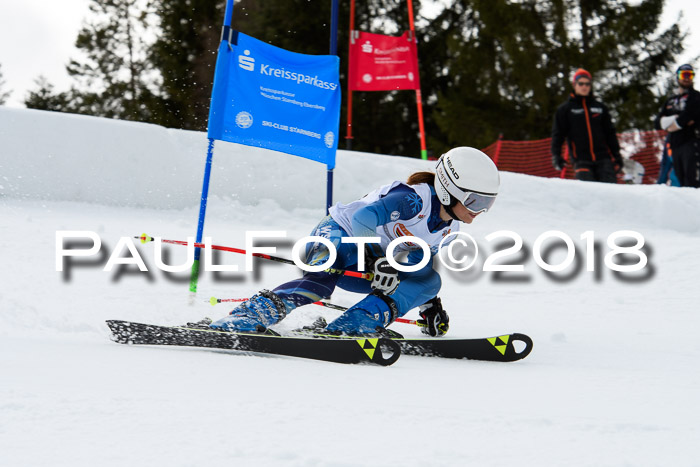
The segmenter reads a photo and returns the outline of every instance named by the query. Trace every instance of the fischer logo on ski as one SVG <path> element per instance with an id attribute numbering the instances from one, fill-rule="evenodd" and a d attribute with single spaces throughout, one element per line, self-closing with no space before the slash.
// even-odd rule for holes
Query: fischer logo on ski
<path id="1" fill-rule="evenodd" d="M 505 334 L 504 336 L 500 336 L 491 338 L 487 338 L 488 342 L 489 342 L 503 355 L 505 355 L 510 336 Z M 499 344 L 496 344 L 498 340 Z"/>

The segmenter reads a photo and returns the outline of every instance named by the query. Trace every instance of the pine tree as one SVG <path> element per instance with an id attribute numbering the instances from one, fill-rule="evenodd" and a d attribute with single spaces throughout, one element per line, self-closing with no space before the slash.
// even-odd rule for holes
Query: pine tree
<path id="1" fill-rule="evenodd" d="M 439 27 L 427 32 L 432 41 L 446 44 L 442 65 L 447 71 L 448 80 L 436 83 L 437 104 L 433 115 L 439 131 L 431 142 L 442 149 L 461 144 L 483 147 L 494 141 L 501 132 L 506 139 L 535 139 L 549 137 L 554 111 L 571 90 L 570 77 L 575 68 L 584 67 L 593 74 L 596 91 L 611 108 L 619 130 L 646 126 L 658 103 L 656 83 L 662 70 L 669 68 L 682 48 L 683 35 L 676 24 L 664 31 L 657 31 L 664 0 L 644 0 L 640 2 L 609 0 L 526 0 L 519 2 L 500 0 L 454 0 L 433 23 Z"/>
<path id="2" fill-rule="evenodd" d="M 54 86 L 43 76 L 39 76 L 35 82 L 37 89 L 29 92 L 28 96 L 25 98 L 24 103 L 27 108 L 42 110 L 68 112 L 70 107 L 68 93 L 58 93 L 54 91 Z"/>
<path id="3" fill-rule="evenodd" d="M 6 83 L 3 77 L 2 68 L 0 64 L 0 105 L 4 104 L 7 100 L 11 94 L 11 92 L 9 91 L 3 91 L 3 87 L 4 87 Z"/>
<path id="4" fill-rule="evenodd" d="M 158 106 L 157 87 L 157 76 L 153 73 L 146 56 L 148 31 L 150 16 L 142 0 L 91 0 L 90 8 L 91 14 L 90 19 L 79 32 L 75 46 L 85 54 L 83 60 L 72 60 L 67 67 L 69 74 L 77 80 L 69 94 L 67 111 L 130 120 L 149 121 L 157 123 L 158 115 L 153 109 Z"/>

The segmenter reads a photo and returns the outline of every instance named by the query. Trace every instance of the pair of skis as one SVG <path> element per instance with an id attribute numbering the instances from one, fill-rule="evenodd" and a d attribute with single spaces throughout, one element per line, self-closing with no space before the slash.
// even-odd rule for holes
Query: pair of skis
<path id="1" fill-rule="evenodd" d="M 401 354 L 461 359 L 468 359 L 498 362 L 510 362 L 525 358 L 533 348 L 532 340 L 526 335 L 517 333 L 487 338 L 466 339 L 450 338 L 339 337 L 323 335 L 298 335 L 286 336 L 232 332 L 183 326 L 162 326 L 114 320 L 108 320 L 107 324 L 112 332 L 114 341 L 125 344 L 166 345 L 223 349 L 297 357 L 346 364 L 366 363 L 387 366 L 396 362 Z"/>

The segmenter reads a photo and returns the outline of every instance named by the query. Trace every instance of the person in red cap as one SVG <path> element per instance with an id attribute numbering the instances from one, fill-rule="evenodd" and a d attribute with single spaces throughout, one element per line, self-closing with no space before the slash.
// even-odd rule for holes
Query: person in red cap
<path id="1" fill-rule="evenodd" d="M 576 178 L 580 180 L 616 183 L 616 174 L 623 166 L 616 132 L 608 108 L 594 97 L 592 90 L 592 75 L 584 69 L 580 68 L 574 73 L 572 81 L 573 91 L 566 102 L 557 109 L 552 130 L 552 145 L 551 149 L 553 166 L 557 170 L 562 170 L 566 163 L 562 155 L 562 146 L 565 140 L 568 146 L 570 159 L 574 166 Z"/>
<path id="2" fill-rule="evenodd" d="M 694 187 L 700 187 L 700 93 L 693 88 L 694 71 L 691 65 L 683 64 L 676 71 L 678 91 L 665 102 L 655 120 L 655 128 L 669 131 L 668 139 L 673 157 L 673 168 L 681 186 Z"/>

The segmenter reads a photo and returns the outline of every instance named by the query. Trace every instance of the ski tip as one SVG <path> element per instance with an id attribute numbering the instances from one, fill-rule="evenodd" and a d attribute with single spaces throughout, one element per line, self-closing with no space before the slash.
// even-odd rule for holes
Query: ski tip
<path id="1" fill-rule="evenodd" d="M 511 344 L 514 354 L 513 361 L 523 359 L 529 355 L 533 348 L 533 342 L 531 338 L 527 335 L 518 333 L 515 333 L 510 336 L 512 337 Z M 514 344 L 513 346 L 513 341 L 519 341 L 525 344 L 523 348 L 516 350 Z M 522 344 L 518 346 L 522 348 Z"/>
<path id="2" fill-rule="evenodd" d="M 153 237 L 151 237 L 145 233 L 142 233 L 141 236 L 138 237 L 140 240 L 142 244 L 149 243 L 147 242 L 153 241 Z"/>
<path id="3" fill-rule="evenodd" d="M 361 349 L 363 350 L 371 363 L 383 366 L 389 366 L 397 361 L 401 354 L 401 349 L 398 343 L 386 338 L 361 338 L 356 340 Z"/>
<path id="4" fill-rule="evenodd" d="M 509 362 L 521 360 L 528 356 L 532 350 L 533 346 L 533 342 L 531 338 L 524 334 L 514 333 L 512 334 L 489 338 L 487 340 L 501 355 L 500 361 Z"/>
<path id="5" fill-rule="evenodd" d="M 213 306 L 218 304 L 219 302 L 219 300 L 215 297 L 212 296 L 209 301 L 209 303 Z"/>

